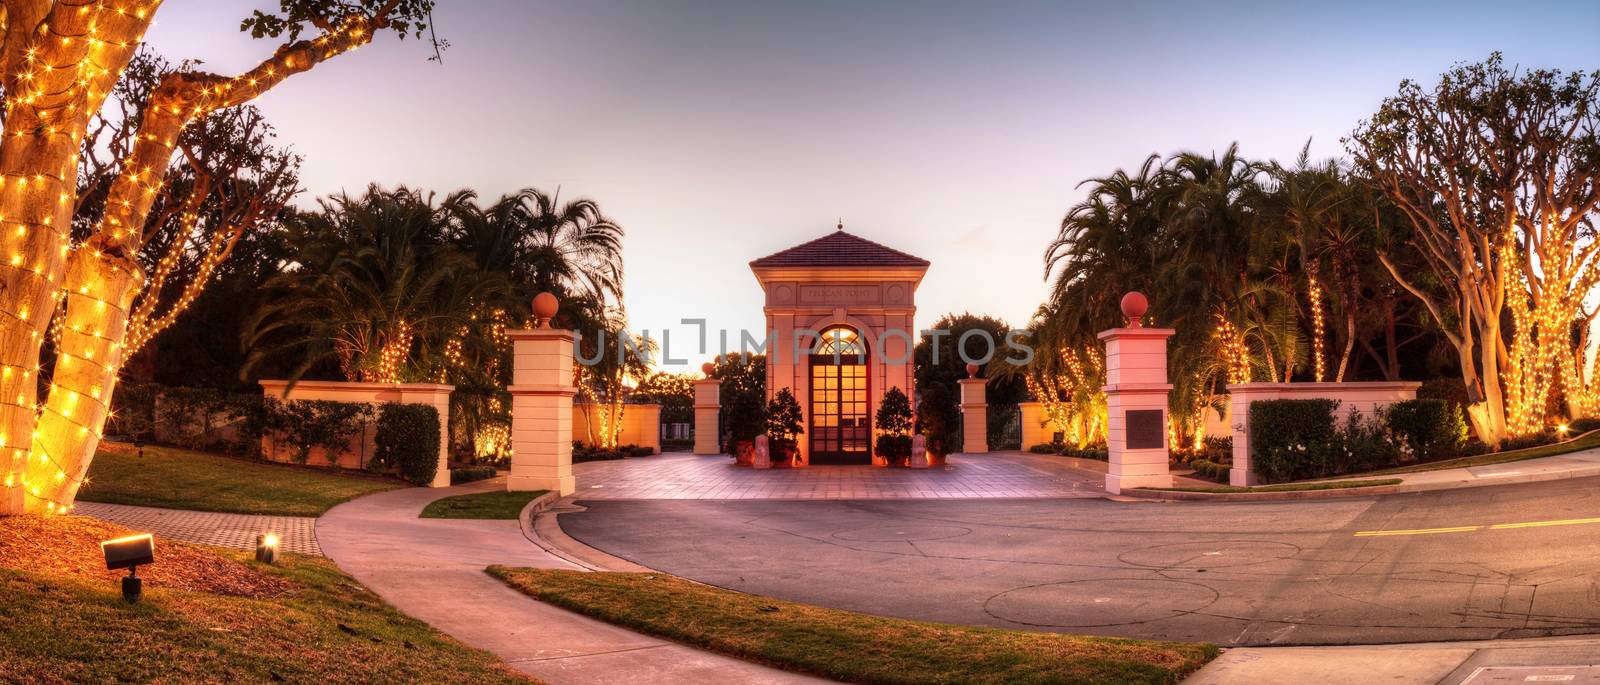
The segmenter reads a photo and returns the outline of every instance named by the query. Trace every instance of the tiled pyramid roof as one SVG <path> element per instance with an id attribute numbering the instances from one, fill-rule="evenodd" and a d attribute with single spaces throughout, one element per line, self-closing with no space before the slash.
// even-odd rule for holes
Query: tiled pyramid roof
<path id="1" fill-rule="evenodd" d="M 825 236 L 749 262 L 751 267 L 870 266 L 903 267 L 929 267 L 928 261 L 837 229 Z"/>

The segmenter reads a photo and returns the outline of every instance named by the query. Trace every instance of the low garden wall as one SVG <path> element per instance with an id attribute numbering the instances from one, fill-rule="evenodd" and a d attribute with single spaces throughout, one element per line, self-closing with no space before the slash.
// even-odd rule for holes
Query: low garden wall
<path id="1" fill-rule="evenodd" d="M 1251 383 L 1227 385 L 1230 396 L 1229 416 L 1232 420 L 1232 467 L 1229 474 L 1229 484 L 1236 486 L 1256 485 L 1260 480 L 1251 469 L 1250 418 L 1250 404 L 1264 400 L 1291 399 L 1326 399 L 1338 401 L 1337 416 L 1346 421 L 1353 411 L 1370 418 L 1381 408 L 1397 402 L 1415 399 L 1420 382 L 1382 381 L 1377 382 L 1321 383 Z"/>
<path id="2" fill-rule="evenodd" d="M 437 411 L 439 424 L 438 463 L 429 487 L 447 487 L 451 484 L 448 462 L 449 409 L 449 398 L 454 386 L 439 384 L 396 384 L 317 381 L 301 381 L 290 387 L 288 381 L 262 380 L 260 384 L 266 397 L 285 402 L 298 400 L 327 401 L 378 406 L 388 403 L 431 406 Z M 300 460 L 301 446 L 288 444 L 268 431 L 261 436 L 262 457 L 274 461 L 326 464 L 355 469 L 365 468 L 377 451 L 376 420 L 363 423 L 358 432 L 347 440 L 343 449 L 333 450 L 319 445 L 310 447 L 309 458 Z"/>
<path id="3" fill-rule="evenodd" d="M 647 447 L 654 453 L 661 452 L 661 431 L 660 426 L 661 404 L 634 404 L 623 404 L 622 423 L 617 445 Z M 575 402 L 572 414 L 572 439 L 588 444 L 594 442 L 592 435 L 598 435 L 599 427 L 595 426 L 595 433 L 590 433 L 590 426 L 599 422 L 599 405 Z"/>
<path id="4" fill-rule="evenodd" d="M 1056 434 L 1064 432 L 1064 428 L 1056 425 L 1050 420 L 1044 404 L 1040 402 L 1022 402 L 1018 404 L 1021 416 L 1021 445 L 1024 450 L 1037 445 L 1054 443 Z"/>

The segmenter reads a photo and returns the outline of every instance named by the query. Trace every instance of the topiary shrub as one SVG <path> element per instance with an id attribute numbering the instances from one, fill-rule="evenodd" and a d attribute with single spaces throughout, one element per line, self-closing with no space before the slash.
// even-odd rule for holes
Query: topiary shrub
<path id="1" fill-rule="evenodd" d="M 1335 434 L 1334 411 L 1340 402 L 1328 399 L 1278 399 L 1252 402 L 1249 407 L 1251 469 L 1263 483 L 1281 482 L 1295 479 L 1298 470 L 1305 470 L 1313 446 L 1329 443 Z"/>
<path id="2" fill-rule="evenodd" d="M 874 453 L 883 458 L 891 465 L 898 465 L 908 462 L 912 451 L 912 439 L 909 433 L 912 427 L 913 415 L 908 397 L 896 386 L 888 389 L 881 400 L 875 415 L 875 426 L 886 434 L 877 437 L 874 447 Z"/>
<path id="3" fill-rule="evenodd" d="M 1468 428 L 1462 416 L 1460 407 L 1444 399 L 1418 399 L 1393 403 L 1383 413 L 1384 423 L 1403 451 L 1416 459 L 1440 459 L 1459 455 L 1468 438 Z"/>
<path id="4" fill-rule="evenodd" d="M 374 439 L 375 451 L 371 466 L 380 470 L 394 469 L 407 481 L 419 486 L 431 483 L 437 471 L 441 438 L 440 418 L 437 409 L 429 405 L 384 403 L 378 414 Z"/>
<path id="5" fill-rule="evenodd" d="M 1217 462 L 1202 458 L 1190 460 L 1189 466 L 1195 471 L 1196 476 L 1216 482 L 1228 482 L 1231 469 L 1231 463 L 1225 462 Z"/>
<path id="6" fill-rule="evenodd" d="M 797 437 L 804 433 L 801 407 L 790 388 L 782 387 L 766 405 L 766 433 L 769 438 L 769 455 L 773 463 L 782 465 L 791 462 L 797 452 Z"/>

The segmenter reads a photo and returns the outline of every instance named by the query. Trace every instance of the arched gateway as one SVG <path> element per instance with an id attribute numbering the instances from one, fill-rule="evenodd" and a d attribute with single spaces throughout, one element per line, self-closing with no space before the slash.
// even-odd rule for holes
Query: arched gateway
<path id="1" fill-rule="evenodd" d="M 802 404 L 807 434 L 800 441 L 800 463 L 869 463 L 873 436 L 872 420 L 884 391 L 895 386 L 915 399 L 911 357 L 916 334 L 914 294 L 929 266 L 928 261 L 840 230 L 749 263 L 764 291 L 768 347 L 767 398 L 787 387 Z"/>

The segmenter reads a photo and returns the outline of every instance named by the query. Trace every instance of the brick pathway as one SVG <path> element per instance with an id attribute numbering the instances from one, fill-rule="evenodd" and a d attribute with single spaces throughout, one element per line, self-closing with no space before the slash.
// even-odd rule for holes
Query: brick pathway
<path id="1" fill-rule="evenodd" d="M 322 556 L 315 532 L 316 518 L 303 517 L 250 515 L 180 510 L 88 502 L 77 502 L 74 513 L 93 517 L 160 536 L 188 542 L 240 549 L 255 549 L 255 536 L 264 531 L 279 534 L 283 551 Z"/>
<path id="2" fill-rule="evenodd" d="M 939 469 L 876 468 L 869 466 L 814 466 L 797 469 L 759 470 L 734 466 L 730 457 L 669 453 L 652 457 L 576 464 L 577 499 L 886 499 L 1103 497 L 1104 462 L 1013 452 L 1000 452 L 982 455 L 951 455 L 948 465 Z"/>

